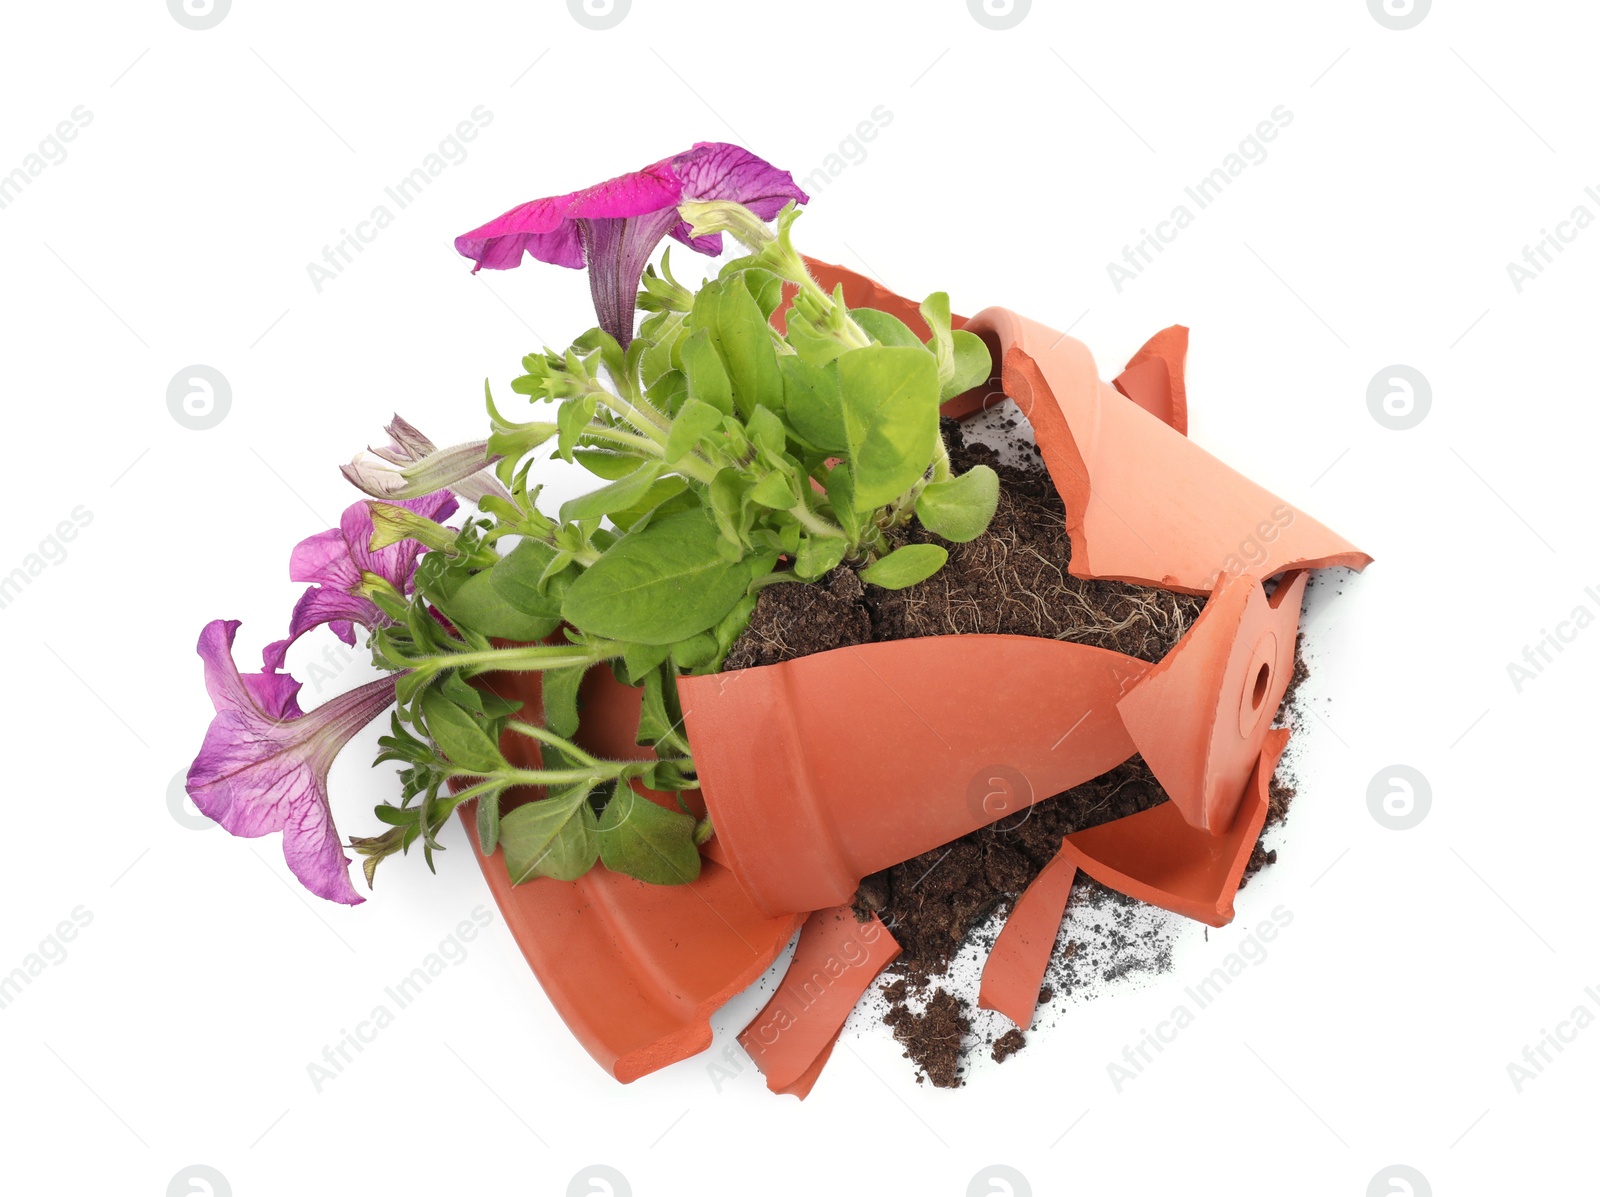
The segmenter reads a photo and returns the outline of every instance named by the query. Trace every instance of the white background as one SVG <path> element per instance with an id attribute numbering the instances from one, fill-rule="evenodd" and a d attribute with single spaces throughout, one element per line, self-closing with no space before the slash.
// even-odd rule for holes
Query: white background
<path id="1" fill-rule="evenodd" d="M 1592 5 L 1443 0 L 1412 30 L 1388 30 L 1362 3 L 1041 3 L 1011 31 L 987 29 L 961 3 L 635 4 L 613 30 L 586 29 L 559 3 L 238 3 L 208 32 L 185 29 L 159 1 L 7 5 L 0 45 L 0 174 L 18 166 L 80 104 L 93 120 L 0 214 L 7 507 L 0 574 L 20 565 L 75 507 L 93 514 L 67 553 L 3 610 L 10 810 L 0 889 L 0 973 L 15 967 L 80 906 L 93 920 L 0 1016 L 0 1132 L 9 1192 L 187 1193 L 190 1164 L 217 1168 L 234 1194 L 559 1193 L 588 1164 L 616 1167 L 635 1193 L 962 1192 L 987 1164 L 1018 1168 L 1036 1193 L 1362 1193 L 1387 1164 L 1418 1168 L 1436 1193 L 1573 1192 L 1591 1172 L 1600 1029 L 1588 1029 L 1518 1094 L 1506 1068 L 1600 984 L 1592 937 L 1594 666 L 1600 631 L 1586 630 L 1519 694 L 1506 665 L 1593 595 L 1594 289 L 1600 230 L 1586 230 L 1518 294 L 1505 268 L 1600 185 L 1594 125 Z M 522 354 L 592 323 L 583 276 L 536 265 L 474 280 L 450 239 L 520 201 L 589 184 L 707 139 L 735 140 L 804 177 L 881 104 L 893 120 L 813 202 L 797 238 L 808 252 L 873 273 L 909 296 L 947 288 L 958 312 L 1005 304 L 1086 340 L 1109 375 L 1158 327 L 1189 323 L 1193 439 L 1375 554 L 1367 576 L 1320 587 L 1312 618 L 1317 719 L 1297 743 L 1302 788 L 1276 866 L 1242 895 L 1234 928 L 1184 936 L 1172 974 L 1069 1009 L 1016 1059 L 952 1093 L 920 1087 L 884 1029 L 849 1035 L 808 1102 L 770 1096 L 752 1067 L 719 1087 L 695 1059 L 623 1089 L 593 1066 L 556 1019 L 499 920 L 340 1077 L 315 1093 L 305 1068 L 489 897 L 459 834 L 433 878 L 415 860 L 387 864 L 374 901 L 348 911 L 293 887 L 276 843 L 186 828 L 167 805 L 210 717 L 193 640 L 209 618 L 241 618 L 241 661 L 280 634 L 295 596 L 286 554 L 354 497 L 335 471 L 398 410 L 442 443 L 481 434 L 483 377 L 505 388 Z M 1294 914 L 1272 951 L 1120 1094 L 1105 1068 L 1278 903 Z M 306 269 L 481 104 L 494 116 L 468 151 L 319 294 Z M 1281 104 L 1294 119 L 1250 168 L 1120 294 L 1106 269 Z M 1367 810 L 1368 783 L 1398 762 L 1431 782 L 1432 810 L 1413 831 L 1387 830 Z M 1433 408 L 1412 430 L 1386 429 L 1367 410 L 1368 381 L 1396 362 L 1422 371 Z M 227 377 L 233 406 L 210 431 L 181 427 L 165 404 L 173 375 L 198 362 Z M 336 769 L 333 800 L 343 831 L 363 833 L 388 781 L 365 767 L 369 736 Z M 367 676 L 351 663 L 307 705 Z M 331 636 L 290 658 L 302 678 Z M 755 1010 L 750 997 L 718 1022 L 724 1034 Z"/>

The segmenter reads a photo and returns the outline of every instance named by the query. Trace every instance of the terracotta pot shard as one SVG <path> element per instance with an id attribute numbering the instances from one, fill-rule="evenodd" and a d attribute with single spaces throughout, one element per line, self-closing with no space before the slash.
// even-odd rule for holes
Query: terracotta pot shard
<path id="1" fill-rule="evenodd" d="M 1156 333 L 1129 361 L 1123 371 L 1113 382 L 1115 389 L 1179 432 L 1187 435 L 1188 427 L 1185 379 L 1185 364 L 1188 345 L 1189 328 L 1175 325 Z"/>
<path id="2" fill-rule="evenodd" d="M 804 1097 L 815 1082 L 855 1004 L 885 966 L 900 954 L 900 946 L 877 916 L 859 923 L 848 906 L 816 911 L 804 922 L 791 964 L 773 997 L 739 1036 L 739 1040 L 761 1070 L 771 1091 Z"/>
<path id="3" fill-rule="evenodd" d="M 1057 941 L 1077 870 L 1069 856 L 1059 852 L 1018 897 L 985 963 L 980 984 L 978 1006 L 1002 1013 L 1023 1030 L 1030 1029 L 1043 979 Z"/>
<path id="4" fill-rule="evenodd" d="M 1003 308 L 990 308 L 971 318 L 967 329 L 986 338 L 1001 362 L 1004 392 L 1015 400 L 1032 425 L 1040 452 L 1065 505 L 1073 549 L 1069 570 L 1074 576 L 1111 579 L 1197 594 L 1209 593 L 1219 576 L 1238 562 L 1265 578 L 1288 569 L 1341 565 L 1362 569 L 1371 558 L 1316 521 L 1218 461 L 1170 424 L 1101 381 L 1093 359 L 1085 345 Z M 1159 401 L 1147 391 L 1154 367 L 1140 367 L 1133 381 L 1153 405 Z"/>
<path id="5" fill-rule="evenodd" d="M 679 680 L 685 721 L 720 850 L 759 908 L 769 914 L 816 910 L 849 902 L 863 876 L 959 838 L 1017 809 L 1090 780 L 1132 756 L 1134 747 L 1115 706 L 1118 698 L 1152 667 L 1133 658 L 1096 647 L 1024 636 L 966 634 L 844 647 L 779 664 Z"/>
<path id="6" fill-rule="evenodd" d="M 1176 807 L 1191 825 L 1221 836 L 1231 827 L 1273 718 L 1292 679 L 1298 622 L 1308 575 L 1299 570 L 1284 576 L 1270 599 L 1258 580 L 1247 575 L 1222 578 L 1198 618 L 1175 647 L 1119 700 L 1118 709 L 1134 743 Z"/>
<path id="7" fill-rule="evenodd" d="M 787 944 L 803 917 L 793 913 L 774 917 L 758 910 L 727 867 L 705 859 L 699 879 L 684 886 L 652 886 L 597 866 L 574 883 L 543 878 L 512 886 L 501 851 L 478 859 L 503 917 L 558 1014 L 582 1045 L 603 1068 L 625 1083 L 705 1050 L 713 1042 L 709 1021 L 715 1011 L 759 978 Z M 614 759 L 637 758 L 648 751 L 633 744 L 641 692 L 618 683 L 602 668 L 585 680 L 583 747 Z M 487 681 L 497 693 L 526 702 L 528 716 L 541 710 L 538 673 L 492 674 Z M 538 765 L 537 745 L 523 736 L 506 735 L 501 746 L 509 758 L 525 768 Z M 461 812 L 477 852 L 470 808 Z M 657 802 L 672 798 L 641 789 Z"/>
<path id="8" fill-rule="evenodd" d="M 1067 836 L 1062 853 L 1082 872 L 1118 892 L 1219 928 L 1234 918 L 1233 899 L 1266 817 L 1271 780 L 1289 736 L 1288 729 L 1272 729 L 1267 735 L 1233 826 L 1221 837 L 1190 826 L 1171 802 Z"/>

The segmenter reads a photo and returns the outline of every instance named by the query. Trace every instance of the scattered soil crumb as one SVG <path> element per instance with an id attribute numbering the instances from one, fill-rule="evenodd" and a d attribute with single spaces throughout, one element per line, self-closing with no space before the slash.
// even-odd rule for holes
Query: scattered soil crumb
<path id="1" fill-rule="evenodd" d="M 1003 1062 L 1023 1048 L 1027 1042 L 1021 1029 L 1012 1028 L 993 1043 L 991 1054 L 992 1059 L 997 1062 Z"/>
<path id="2" fill-rule="evenodd" d="M 921 1012 L 916 1012 L 903 1002 L 892 1004 L 884 1017 L 885 1023 L 892 1027 L 896 1039 L 906 1048 L 905 1054 L 919 1069 L 918 1084 L 925 1079 L 940 1088 L 955 1088 L 963 1084 L 964 1041 L 970 1028 L 964 1004 L 941 986 L 936 989 Z"/>

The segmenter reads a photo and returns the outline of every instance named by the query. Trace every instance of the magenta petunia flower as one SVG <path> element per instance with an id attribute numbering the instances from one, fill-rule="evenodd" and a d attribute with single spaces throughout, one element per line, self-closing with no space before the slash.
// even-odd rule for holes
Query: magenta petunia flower
<path id="1" fill-rule="evenodd" d="M 282 831 L 284 856 L 291 870 L 308 890 L 331 901 L 354 905 L 364 901 L 349 881 L 348 863 L 327 799 L 327 774 L 337 754 L 352 737 L 394 702 L 395 678 L 385 677 L 328 701 L 306 715 L 297 704 L 300 683 L 289 675 L 270 672 L 240 675 L 232 658 L 232 644 L 239 622 L 215 620 L 202 630 L 197 649 L 204 663 L 207 687 L 216 710 L 200 751 L 187 775 L 187 791 L 198 809 L 234 835 L 251 838 Z"/>
<path id="2" fill-rule="evenodd" d="M 364 572 L 380 576 L 402 593 L 409 593 L 418 557 L 425 546 L 410 538 L 375 551 L 370 548 L 374 528 L 369 506 L 364 500 L 348 507 L 341 518 L 341 526 L 302 540 L 291 553 L 290 572 L 291 580 L 314 583 L 298 602 L 292 614 L 288 638 L 268 644 L 262 656 L 265 668 L 274 671 L 281 669 L 289 646 L 308 631 L 327 623 L 345 644 L 355 644 L 354 624 L 371 629 L 390 622 L 374 601 L 359 592 Z M 458 503 L 449 491 L 443 490 L 413 500 L 388 500 L 435 521 L 442 521 L 454 513 Z"/>
<path id="3" fill-rule="evenodd" d="M 573 193 L 531 201 L 456 239 L 457 252 L 476 261 L 475 269 L 510 269 L 520 265 L 524 252 L 541 261 L 572 268 L 589 267 L 591 289 L 600 325 L 625 347 L 632 338 L 634 305 L 643 271 L 657 244 L 668 234 L 698 252 L 715 256 L 723 251 L 720 233 L 692 239 L 689 225 L 677 212 L 682 201 L 730 200 L 745 205 L 764 220 L 770 220 L 790 201 L 809 201 L 790 175 L 746 150 L 728 143 L 700 142 L 691 149 L 639 170 Z"/>

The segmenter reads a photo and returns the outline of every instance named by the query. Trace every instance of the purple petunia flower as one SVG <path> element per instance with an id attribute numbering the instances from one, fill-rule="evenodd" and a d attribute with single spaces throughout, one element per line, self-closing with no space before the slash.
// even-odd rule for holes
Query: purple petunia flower
<path id="1" fill-rule="evenodd" d="M 337 754 L 352 737 L 394 702 L 395 677 L 382 678 L 328 701 L 306 715 L 297 704 L 300 683 L 289 675 L 269 672 L 241 676 L 232 658 L 232 644 L 239 622 L 215 620 L 202 630 L 197 649 L 204 663 L 207 687 L 216 710 L 199 754 L 187 774 L 187 791 L 199 810 L 236 836 L 251 837 L 282 831 L 285 860 L 306 889 L 330 901 L 354 905 L 364 901 L 349 881 L 348 863 L 327 799 L 327 774 Z"/>
<path id="2" fill-rule="evenodd" d="M 511 269 L 520 264 L 524 252 L 542 261 L 572 268 L 589 267 L 591 289 L 600 325 L 625 348 L 633 336 L 633 312 L 642 273 L 657 244 L 668 234 L 698 252 L 714 256 L 722 252 L 721 234 L 691 238 L 689 225 L 677 211 L 682 201 L 729 200 L 747 206 L 764 220 L 772 220 L 788 201 L 808 202 L 808 197 L 789 174 L 746 150 L 728 143 L 700 142 L 691 149 L 639 170 L 573 193 L 531 201 L 456 239 L 457 252 L 476 261 L 475 269 Z"/>
<path id="3" fill-rule="evenodd" d="M 410 538 L 375 551 L 370 548 L 374 528 L 369 506 L 364 500 L 348 507 L 341 518 L 341 526 L 302 540 L 291 553 L 290 574 L 292 580 L 313 583 L 298 602 L 292 614 L 288 638 L 267 645 L 262 657 L 267 670 L 281 670 L 289 646 L 308 631 L 327 623 L 345 644 L 355 644 L 354 624 L 371 629 L 390 622 L 375 602 L 359 592 L 365 572 L 381 577 L 402 593 L 409 593 L 417 559 L 425 546 Z M 450 491 L 441 490 L 414 500 L 388 500 L 435 521 L 447 519 L 458 507 Z"/>

